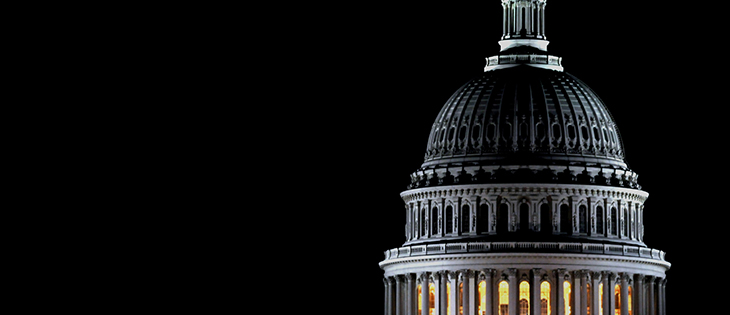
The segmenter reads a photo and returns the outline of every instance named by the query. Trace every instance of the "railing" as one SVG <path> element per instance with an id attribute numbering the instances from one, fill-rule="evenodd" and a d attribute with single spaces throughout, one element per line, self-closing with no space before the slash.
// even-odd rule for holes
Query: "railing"
<path id="1" fill-rule="evenodd" d="M 664 261 L 666 253 L 659 250 L 646 248 L 637 246 L 605 244 L 585 243 L 531 242 L 463 242 L 455 243 L 406 246 L 385 251 L 385 260 L 408 257 L 439 254 L 466 253 L 513 252 L 552 252 L 561 253 L 563 252 L 574 253 L 605 254 L 610 255 L 638 257 L 656 259 Z"/>

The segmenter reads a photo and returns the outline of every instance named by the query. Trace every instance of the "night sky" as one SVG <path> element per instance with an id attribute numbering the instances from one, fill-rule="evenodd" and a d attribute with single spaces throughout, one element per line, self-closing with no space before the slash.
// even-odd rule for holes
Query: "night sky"
<path id="1" fill-rule="evenodd" d="M 419 6 L 350 7 L 321 25 L 323 50 L 316 59 L 328 64 L 326 77 L 318 87 L 323 105 L 321 114 L 334 113 L 319 133 L 327 137 L 316 147 L 324 151 L 322 168 L 329 169 L 321 192 L 326 211 L 319 216 L 323 241 L 330 232 L 343 234 L 341 247 L 333 244 L 338 239 L 325 240 L 335 248 L 324 268 L 333 268 L 342 274 L 327 281 L 349 283 L 348 290 L 337 290 L 338 303 L 364 314 L 381 314 L 383 309 L 382 271 L 377 264 L 384 259 L 383 251 L 401 246 L 405 241 L 405 219 L 404 204 L 399 195 L 409 183 L 409 175 L 421 166 L 431 126 L 439 111 L 454 91 L 483 71 L 486 57 L 498 54 L 502 15 L 500 2 L 494 0 L 465 5 L 418 2 Z M 627 164 L 639 175 L 639 183 L 650 195 L 645 204 L 645 242 L 647 246 L 667 252 L 667 260 L 673 264 L 668 273 L 667 306 L 671 313 L 685 305 L 679 297 L 705 263 L 720 258 L 702 248 L 724 241 L 708 224 L 721 220 L 722 203 L 713 197 L 726 182 L 722 159 L 728 132 L 715 118 L 726 115 L 718 108 L 727 107 L 728 101 L 718 84 L 727 78 L 716 75 L 712 52 L 721 60 L 727 49 L 712 45 L 714 24 L 691 6 L 661 2 L 551 1 L 546 9 L 546 32 L 549 54 L 562 57 L 565 70 L 583 81 L 597 93 L 614 117 L 623 141 Z M 338 36 L 338 25 L 347 25 L 348 36 Z M 336 220 L 337 224 L 326 224 L 327 219 Z"/>

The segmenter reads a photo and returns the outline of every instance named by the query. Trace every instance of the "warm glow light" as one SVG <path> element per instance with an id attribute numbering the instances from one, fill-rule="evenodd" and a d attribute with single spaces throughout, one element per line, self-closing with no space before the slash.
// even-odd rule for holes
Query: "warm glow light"
<path id="1" fill-rule="evenodd" d="M 501 281 L 499 284 L 498 294 L 499 296 L 499 307 L 500 315 L 504 315 L 508 314 L 509 304 L 509 285 L 507 281 Z"/>
<path id="2" fill-rule="evenodd" d="M 479 298 L 478 315 L 486 315 L 486 281 L 481 281 L 479 284 L 478 288 Z"/>
<path id="3" fill-rule="evenodd" d="M 529 314 L 529 312 L 530 292 L 529 294 L 530 287 L 529 283 L 526 281 L 522 281 L 519 286 L 519 304 L 520 308 L 519 312 L 521 315 L 525 315 Z"/>
<path id="4" fill-rule="evenodd" d="M 604 313 L 604 308 L 603 289 L 603 283 L 600 283 L 599 286 L 599 300 L 600 298 L 599 304 L 600 306 L 599 311 L 599 315 L 603 315 Z"/>
<path id="5" fill-rule="evenodd" d="M 632 287 L 629 286 L 628 291 L 628 311 L 629 315 L 633 315 L 632 308 Z"/>
<path id="6" fill-rule="evenodd" d="M 621 315 L 621 305 L 620 290 L 621 292 L 620 285 L 616 283 L 614 292 L 615 294 L 615 315 Z"/>
<path id="7" fill-rule="evenodd" d="M 451 315 L 451 283 L 449 282 L 447 282 L 447 315 Z"/>
<path id="8" fill-rule="evenodd" d="M 417 295 L 417 300 L 418 314 L 422 314 L 422 286 L 419 284 L 417 287 L 418 294 Z"/>
<path id="9" fill-rule="evenodd" d="M 541 304 L 542 310 L 541 315 L 551 315 L 550 290 L 551 291 L 550 283 L 546 281 L 541 282 L 540 290 L 540 294 Z"/>
<path id="10" fill-rule="evenodd" d="M 564 281 L 564 287 L 565 315 L 572 315 L 572 311 L 571 306 L 572 302 L 571 297 L 571 291 L 572 293 L 571 285 L 569 281 Z"/>
<path id="11" fill-rule="evenodd" d="M 430 301 L 429 309 L 429 313 L 430 315 L 434 315 L 435 313 L 435 286 L 433 283 L 429 283 L 429 303 Z"/>

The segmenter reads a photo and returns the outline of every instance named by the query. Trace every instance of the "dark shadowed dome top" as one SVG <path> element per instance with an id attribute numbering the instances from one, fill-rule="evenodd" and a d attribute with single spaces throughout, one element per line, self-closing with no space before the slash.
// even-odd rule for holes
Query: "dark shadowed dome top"
<path id="1" fill-rule="evenodd" d="M 607 167 L 615 169 L 627 169 L 620 137 L 614 121 L 603 102 L 587 85 L 572 75 L 564 72 L 527 66 L 508 68 L 485 72 L 458 89 L 441 110 L 432 127 L 422 169 L 448 165 L 569 165 Z"/>

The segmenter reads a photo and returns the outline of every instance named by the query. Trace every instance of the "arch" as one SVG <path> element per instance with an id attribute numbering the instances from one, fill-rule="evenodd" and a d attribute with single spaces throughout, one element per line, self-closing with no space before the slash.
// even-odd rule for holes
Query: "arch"
<path id="1" fill-rule="evenodd" d="M 520 227 L 520 231 L 525 232 L 529 231 L 529 229 L 530 205 L 526 202 L 523 201 L 520 205 L 519 213 Z"/>
<path id="2" fill-rule="evenodd" d="M 633 315 L 633 298 L 632 300 L 633 291 L 632 286 L 629 286 L 628 289 L 628 315 Z"/>
<path id="3" fill-rule="evenodd" d="M 560 232 L 563 233 L 568 234 L 572 234 L 572 212 L 569 205 L 565 203 L 564 203 L 560 205 L 560 225 L 561 229 Z"/>
<path id="4" fill-rule="evenodd" d="M 602 281 L 599 285 L 598 289 L 599 291 L 599 314 L 597 315 L 604 315 L 604 297 L 603 299 L 604 291 L 604 285 Z"/>
<path id="5" fill-rule="evenodd" d="M 499 210 L 497 214 L 497 233 L 504 233 L 508 231 L 509 221 L 509 206 L 507 203 L 503 203 L 499 205 Z"/>
<path id="6" fill-rule="evenodd" d="M 448 205 L 445 210 L 445 234 L 449 234 L 453 233 L 453 217 L 454 213 L 452 205 Z"/>
<path id="7" fill-rule="evenodd" d="M 541 315 L 551 315 L 551 284 L 547 281 L 542 281 L 540 287 L 541 310 Z"/>
<path id="8" fill-rule="evenodd" d="M 468 204 L 464 204 L 461 209 L 460 218 L 460 232 L 463 233 L 467 233 L 471 231 L 470 227 L 471 217 L 470 205 Z"/>
<path id="9" fill-rule="evenodd" d="M 618 211 L 615 205 L 614 204 L 611 208 L 610 219 L 611 223 L 610 224 L 610 234 L 616 236 L 614 235 L 618 235 L 618 221 L 617 219 L 618 215 Z"/>
<path id="10" fill-rule="evenodd" d="M 552 222 L 550 205 L 546 202 L 547 203 L 542 203 L 540 206 L 540 231 L 546 234 L 551 234 L 552 230 Z"/>
<path id="11" fill-rule="evenodd" d="M 498 299 L 499 311 L 499 315 L 508 315 L 509 311 L 509 285 L 506 280 L 502 280 L 498 286 Z"/>
<path id="12" fill-rule="evenodd" d="M 520 315 L 529 315 L 530 295 L 530 285 L 528 281 L 522 281 L 519 285 L 519 311 L 518 311 Z"/>
<path id="13" fill-rule="evenodd" d="M 435 286 L 433 282 L 431 280 L 429 283 L 429 314 L 435 314 Z"/>

